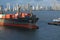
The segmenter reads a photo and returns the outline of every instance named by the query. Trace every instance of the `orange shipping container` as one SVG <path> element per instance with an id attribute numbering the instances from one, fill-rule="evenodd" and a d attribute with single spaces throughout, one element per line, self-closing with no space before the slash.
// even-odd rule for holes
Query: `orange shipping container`
<path id="1" fill-rule="evenodd" d="M 13 20 L 15 17 L 15 15 L 12 15 Z"/>
<path id="2" fill-rule="evenodd" d="M 5 16 L 2 16 L 3 19 L 5 19 Z"/>
<path id="3" fill-rule="evenodd" d="M 5 18 L 6 16 L 6 19 L 10 19 L 10 14 L 6 14 Z"/>

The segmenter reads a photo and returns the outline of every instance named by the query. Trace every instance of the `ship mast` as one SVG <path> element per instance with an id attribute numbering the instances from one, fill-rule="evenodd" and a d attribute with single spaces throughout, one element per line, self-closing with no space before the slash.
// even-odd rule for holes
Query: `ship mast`
<path id="1" fill-rule="evenodd" d="M 30 6 L 30 13 L 32 17 L 32 6 Z"/>
<path id="2" fill-rule="evenodd" d="M 18 11 L 17 9 L 18 15 L 20 14 L 20 10 L 21 8 L 18 4 Z"/>
<path id="3" fill-rule="evenodd" d="M 21 7 L 19 5 L 18 10 L 18 14 L 20 11 Z"/>
<path id="4" fill-rule="evenodd" d="M 19 13 L 21 8 L 18 4 L 17 7 L 18 10 L 16 11 Z"/>

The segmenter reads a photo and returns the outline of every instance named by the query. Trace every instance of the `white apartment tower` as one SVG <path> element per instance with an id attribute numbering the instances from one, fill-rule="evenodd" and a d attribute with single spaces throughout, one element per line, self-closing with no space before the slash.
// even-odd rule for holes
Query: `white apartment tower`
<path id="1" fill-rule="evenodd" d="M 10 3 L 7 3 L 7 10 L 11 10 L 10 7 Z"/>

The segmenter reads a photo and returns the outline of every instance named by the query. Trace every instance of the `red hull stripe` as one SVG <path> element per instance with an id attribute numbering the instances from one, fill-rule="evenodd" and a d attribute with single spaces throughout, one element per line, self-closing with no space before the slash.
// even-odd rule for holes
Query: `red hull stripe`
<path id="1" fill-rule="evenodd" d="M 36 29 L 38 27 L 36 25 L 26 24 L 14 24 L 4 23 L 0 22 L 0 25 L 3 26 L 11 26 L 18 27 L 27 28 Z"/>

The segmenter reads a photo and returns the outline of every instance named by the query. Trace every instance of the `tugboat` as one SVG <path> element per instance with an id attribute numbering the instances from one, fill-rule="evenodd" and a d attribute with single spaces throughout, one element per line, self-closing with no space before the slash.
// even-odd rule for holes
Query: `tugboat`
<path id="1" fill-rule="evenodd" d="M 60 18 L 56 18 L 58 19 L 53 19 L 53 22 L 49 22 L 48 24 L 53 25 L 60 25 Z"/>
<path id="2" fill-rule="evenodd" d="M 18 10 L 18 12 L 14 14 L 8 14 L 0 13 L 0 26 L 9 26 L 22 28 L 33 29 L 38 29 L 38 25 L 37 27 L 36 23 L 38 20 L 38 19 L 35 14 L 34 16 L 33 14 L 30 10 L 30 13 L 22 12 L 20 12 L 21 7 L 19 7 Z"/>

